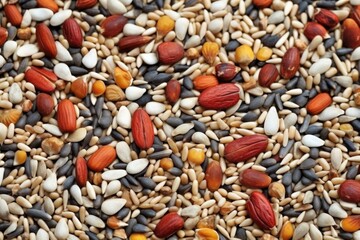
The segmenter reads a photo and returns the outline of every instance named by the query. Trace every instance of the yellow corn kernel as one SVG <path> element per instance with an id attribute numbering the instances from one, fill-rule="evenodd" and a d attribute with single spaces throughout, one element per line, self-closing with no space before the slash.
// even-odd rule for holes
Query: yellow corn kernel
<path id="1" fill-rule="evenodd" d="M 217 55 L 218 55 L 219 51 L 219 45 L 217 43 L 213 42 L 207 42 L 203 45 L 202 50 L 202 54 L 204 57 L 206 62 L 210 64 L 213 64 Z"/>
<path id="2" fill-rule="evenodd" d="M 260 48 L 256 55 L 256 58 L 260 61 L 265 61 L 269 59 L 270 59 L 270 58 L 272 54 L 272 49 L 271 49 L 267 47 L 263 47 L 261 48 Z"/>
<path id="3" fill-rule="evenodd" d="M 340 225 L 343 230 L 347 232 L 354 232 L 359 230 L 360 228 L 360 215 L 352 215 L 347 217 L 340 222 Z"/>
<path id="4" fill-rule="evenodd" d="M 196 235 L 199 240 L 217 240 L 219 239 L 219 235 L 218 234 L 215 230 L 208 228 L 201 228 L 196 231 Z"/>
<path id="5" fill-rule="evenodd" d="M 92 87 L 92 91 L 93 93 L 96 97 L 101 95 L 105 93 L 106 89 L 105 83 L 103 81 L 99 80 L 95 81 Z"/>
<path id="6" fill-rule="evenodd" d="M 168 16 L 165 15 L 165 16 L 160 17 L 157 23 L 156 27 L 159 34 L 163 36 L 165 35 L 174 29 L 175 23 L 175 21 Z"/>
<path id="7" fill-rule="evenodd" d="M 135 233 L 131 234 L 129 239 L 132 240 L 145 240 L 147 239 L 145 235 L 140 233 Z"/>
<path id="8" fill-rule="evenodd" d="M 171 158 L 162 158 L 160 161 L 160 167 L 164 169 L 164 170 L 168 170 L 172 168 L 174 166 L 173 162 Z"/>
<path id="9" fill-rule="evenodd" d="M 251 47 L 247 45 L 242 45 L 238 47 L 235 52 L 235 58 L 236 62 L 240 64 L 241 65 L 247 66 L 248 65 L 255 59 L 255 55 Z"/>
<path id="10" fill-rule="evenodd" d="M 116 67 L 114 70 L 114 78 L 116 83 L 120 88 L 125 89 L 131 85 L 132 81 L 132 77 L 130 73 L 130 72 L 124 70 L 119 67 Z"/>
<path id="11" fill-rule="evenodd" d="M 285 240 L 290 240 L 292 238 L 294 231 L 294 227 L 290 221 L 287 221 L 283 226 L 280 233 L 280 239 Z"/>
<path id="12" fill-rule="evenodd" d="M 27 157 L 27 153 L 26 152 L 22 150 L 18 150 L 17 152 L 16 150 L 14 162 L 15 167 L 16 165 L 20 165 L 24 163 L 25 163 Z"/>
<path id="13" fill-rule="evenodd" d="M 351 124 L 345 123 L 346 124 L 341 124 L 340 126 L 340 130 L 347 132 L 352 131 L 353 131 L 353 126 L 352 128 Z"/>
<path id="14" fill-rule="evenodd" d="M 193 148 L 189 150 L 188 155 L 188 160 L 193 163 L 197 165 L 199 165 L 203 163 L 205 159 L 205 154 L 203 150 L 198 148 Z"/>

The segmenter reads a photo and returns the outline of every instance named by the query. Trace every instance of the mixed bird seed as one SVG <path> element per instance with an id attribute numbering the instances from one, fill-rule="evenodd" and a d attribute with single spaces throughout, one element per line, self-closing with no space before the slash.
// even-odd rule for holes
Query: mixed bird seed
<path id="1" fill-rule="evenodd" d="M 0 239 L 159 239 L 284 239 L 360 239 L 360 209 L 357 204 L 360 200 L 359 162 L 360 100 L 359 70 L 360 50 L 360 0 L 214 0 L 1 0 L 0 47 Z"/>

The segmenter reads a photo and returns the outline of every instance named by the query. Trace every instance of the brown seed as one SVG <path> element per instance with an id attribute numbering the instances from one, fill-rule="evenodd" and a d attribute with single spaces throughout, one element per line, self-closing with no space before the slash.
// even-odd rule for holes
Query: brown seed
<path id="1" fill-rule="evenodd" d="M 265 64 L 261 69 L 259 73 L 259 84 L 264 87 L 268 87 L 278 79 L 279 73 L 275 65 L 271 64 Z"/>
<path id="2" fill-rule="evenodd" d="M 184 220 L 175 212 L 171 212 L 173 213 L 169 213 L 162 217 L 162 218 L 155 228 L 154 231 L 155 236 L 159 238 L 166 238 L 172 235 L 184 227 Z"/>
<path id="3" fill-rule="evenodd" d="M 45 54 L 46 55 L 51 58 L 55 58 L 57 54 L 57 49 L 56 47 L 54 38 L 50 30 L 44 23 L 41 23 L 36 26 L 36 37 L 40 50 L 44 52 Z"/>
<path id="4" fill-rule="evenodd" d="M 165 93 L 167 101 L 171 104 L 175 104 L 178 100 L 180 98 L 181 90 L 181 86 L 179 82 L 177 80 L 173 79 L 167 83 L 167 85 L 165 89 Z"/>
<path id="5" fill-rule="evenodd" d="M 265 8 L 271 6 L 271 5 L 273 1 L 274 0 L 252 0 L 252 2 L 256 7 L 261 8 Z"/>
<path id="6" fill-rule="evenodd" d="M 47 8 L 53 11 L 54 13 L 58 11 L 59 7 L 58 6 L 54 0 L 37 0 L 37 3 L 38 7 L 45 8 Z"/>
<path id="7" fill-rule="evenodd" d="M 235 77 L 238 72 L 236 67 L 234 64 L 228 63 L 220 63 L 222 64 L 218 64 L 215 66 L 216 76 L 219 80 L 225 82 L 229 82 Z"/>
<path id="8" fill-rule="evenodd" d="M 158 56 L 160 63 L 164 64 L 165 65 L 170 65 L 174 64 L 182 59 L 184 55 L 184 51 L 183 47 L 179 44 L 175 42 L 164 42 L 159 45 L 158 44 L 157 50 Z"/>
<path id="9" fill-rule="evenodd" d="M 18 9 L 16 5 L 11 4 L 7 4 L 6 6 L 5 4 L 4 10 L 6 17 L 10 23 L 14 26 L 18 27 L 20 26 L 22 21 L 22 17 L 21 13 Z"/>
<path id="10" fill-rule="evenodd" d="M 70 100 L 66 99 L 63 100 L 62 99 L 58 105 L 57 114 L 57 116 L 58 126 L 61 132 L 66 133 L 70 133 L 75 131 L 76 129 L 76 114 L 74 105 Z"/>
<path id="11" fill-rule="evenodd" d="M 340 186 L 338 190 L 338 194 L 341 200 L 349 202 L 356 203 L 360 202 L 360 182 L 356 180 L 345 180 Z"/>
<path id="12" fill-rule="evenodd" d="M 0 48 L 6 41 L 8 36 L 8 32 L 7 29 L 6 29 L 2 27 L 0 27 Z"/>
<path id="13" fill-rule="evenodd" d="M 207 182 L 207 187 L 209 190 L 213 192 L 218 190 L 220 187 L 222 183 L 223 174 L 221 168 L 220 164 L 219 162 L 214 160 L 208 166 L 206 170 L 205 176 L 206 184 Z"/>
<path id="14" fill-rule="evenodd" d="M 295 76 L 296 73 L 300 67 L 300 54 L 298 49 L 294 47 L 288 49 L 283 57 L 282 61 L 280 65 L 280 74 L 283 78 L 288 79 L 290 79 Z"/>
<path id="15" fill-rule="evenodd" d="M 205 89 L 200 95 L 198 99 L 199 105 L 207 109 L 221 110 L 229 108 L 235 105 L 239 100 L 240 99 L 239 94 L 239 89 L 235 84 L 229 83 L 224 83 L 226 84 L 221 84 L 216 86 Z"/>
<path id="16" fill-rule="evenodd" d="M 49 115 L 54 109 L 54 103 L 53 99 L 49 94 L 43 93 L 39 93 L 37 96 L 36 101 L 37 111 L 41 114 L 39 115 L 45 116 Z"/>
<path id="17" fill-rule="evenodd" d="M 111 146 L 106 145 L 108 146 L 103 146 L 99 148 L 96 152 L 92 154 L 87 163 L 88 168 L 94 171 L 95 171 L 99 172 L 104 170 L 104 168 L 108 167 L 116 158 L 116 150 Z"/>
<path id="18" fill-rule="evenodd" d="M 342 25 L 343 31 L 343 43 L 344 47 L 355 48 L 359 46 L 360 46 L 360 29 L 356 22 L 353 19 L 349 18 L 345 20 Z"/>
<path id="19" fill-rule="evenodd" d="M 153 125 L 151 120 L 149 116 L 145 110 L 141 109 L 138 109 L 133 113 L 131 125 L 132 133 L 134 140 L 135 144 L 140 148 L 142 149 L 146 149 L 150 148 L 153 144 L 155 135 L 154 134 Z"/>
<path id="20" fill-rule="evenodd" d="M 197 77 L 193 80 L 194 87 L 195 89 L 201 91 L 211 87 L 213 87 L 219 84 L 217 78 L 213 75 L 201 75 Z"/>
<path id="21" fill-rule="evenodd" d="M 249 199 L 246 204 L 246 208 L 250 216 L 253 220 L 261 229 L 268 230 L 274 227 L 276 223 L 274 212 L 268 200 L 262 193 L 258 192 L 252 192 Z"/>
<path id="22" fill-rule="evenodd" d="M 73 94 L 77 97 L 81 99 L 85 98 L 87 94 L 88 89 L 87 88 L 87 84 L 83 78 L 81 77 L 71 83 L 71 87 L 70 89 Z"/>
<path id="23" fill-rule="evenodd" d="M 124 27 L 128 20 L 127 19 L 127 18 L 121 15 L 112 15 L 108 17 L 101 23 L 101 27 L 103 30 L 102 34 L 106 37 L 109 38 L 111 38 L 121 33 L 122 32 Z"/>
<path id="24" fill-rule="evenodd" d="M 319 94 L 309 101 L 306 107 L 308 112 L 313 115 L 321 113 L 324 109 L 331 105 L 332 101 L 332 100 L 331 96 L 327 93 L 319 93 Z"/>
<path id="25" fill-rule="evenodd" d="M 76 4 L 76 8 L 80 10 L 87 9 L 87 8 L 91 8 L 97 4 L 98 0 L 77 0 Z"/>
<path id="26" fill-rule="evenodd" d="M 324 38 L 327 36 L 327 32 L 325 28 L 320 24 L 315 22 L 308 22 L 305 27 L 304 32 L 304 34 L 309 40 L 310 41 L 314 38 L 319 35 Z"/>
<path id="27" fill-rule="evenodd" d="M 121 38 L 118 43 L 120 53 L 121 52 L 127 52 L 132 50 L 138 47 L 140 47 L 146 44 L 152 40 L 153 38 L 149 36 L 127 36 L 122 38 Z"/>
<path id="28" fill-rule="evenodd" d="M 339 19 L 337 15 L 330 10 L 326 9 L 319 9 L 314 15 L 314 19 L 323 26 L 329 29 L 333 28 L 339 23 Z"/>
<path id="29" fill-rule="evenodd" d="M 82 157 L 77 157 L 76 162 L 75 168 L 76 172 L 76 180 L 77 184 L 81 187 L 84 187 L 86 184 L 87 179 L 88 175 L 87 163 L 85 159 Z"/>
<path id="30" fill-rule="evenodd" d="M 255 157 L 262 152 L 266 150 L 268 144 L 268 140 L 267 136 L 263 135 L 256 134 L 254 135 L 245 136 L 236 140 L 230 143 L 225 146 L 224 157 L 230 162 L 234 163 L 243 162 L 250 159 L 250 158 Z"/>
<path id="31" fill-rule="evenodd" d="M 55 91 L 55 86 L 54 82 L 58 81 L 57 80 L 57 77 L 52 71 L 41 68 L 31 66 L 25 73 L 25 80 L 33 84 L 37 90 L 44 92 L 51 93 Z"/>
<path id="32" fill-rule="evenodd" d="M 79 25 L 74 18 L 70 18 L 66 20 L 65 21 L 62 26 L 63 34 L 69 43 L 70 46 L 75 48 L 79 48 L 82 47 L 83 38 L 81 29 Z"/>
<path id="33" fill-rule="evenodd" d="M 357 6 L 353 6 L 351 12 L 350 10 L 350 14 L 349 17 L 353 19 L 357 24 L 358 25 L 360 26 L 360 7 L 358 4 Z"/>
<path id="34" fill-rule="evenodd" d="M 251 169 L 246 169 L 240 173 L 239 180 L 241 184 L 247 187 L 252 188 L 265 188 L 269 186 L 272 180 L 271 179 L 266 173 Z"/>

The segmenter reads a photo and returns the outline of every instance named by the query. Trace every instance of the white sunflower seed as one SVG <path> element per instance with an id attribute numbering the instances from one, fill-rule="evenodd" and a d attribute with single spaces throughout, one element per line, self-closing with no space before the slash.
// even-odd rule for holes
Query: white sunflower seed
<path id="1" fill-rule="evenodd" d="M 126 203 L 126 199 L 118 198 L 113 198 L 104 201 L 101 206 L 101 211 L 108 215 L 113 215 L 116 213 L 124 207 Z"/>
<path id="2" fill-rule="evenodd" d="M 126 172 L 130 174 L 135 174 L 139 173 L 145 169 L 149 163 L 149 160 L 145 158 L 142 158 L 134 160 L 129 163 L 128 164 L 126 168 Z"/>

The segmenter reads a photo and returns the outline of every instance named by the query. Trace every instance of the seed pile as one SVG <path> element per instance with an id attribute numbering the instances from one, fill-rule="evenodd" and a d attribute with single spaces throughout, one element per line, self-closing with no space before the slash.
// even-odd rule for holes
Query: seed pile
<path id="1" fill-rule="evenodd" d="M 1 0 L 2 21 L 0 28 L 0 239 L 7 239 L 174 239 L 360 239 L 360 211 L 357 204 L 360 200 L 359 162 L 360 100 L 359 74 L 360 46 L 360 0 L 325 1 L 237 0 L 144 1 L 140 0 Z"/>

